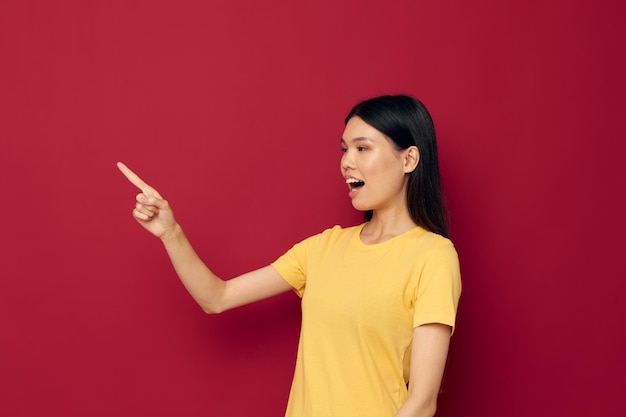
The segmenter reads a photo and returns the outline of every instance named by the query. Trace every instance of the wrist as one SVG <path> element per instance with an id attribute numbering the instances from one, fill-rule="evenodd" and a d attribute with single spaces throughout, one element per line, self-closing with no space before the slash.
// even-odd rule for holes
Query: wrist
<path id="1" fill-rule="evenodd" d="M 182 229 L 178 223 L 175 223 L 172 227 L 165 231 L 160 237 L 161 240 L 164 244 L 172 242 L 178 240 L 183 234 L 183 233 Z"/>

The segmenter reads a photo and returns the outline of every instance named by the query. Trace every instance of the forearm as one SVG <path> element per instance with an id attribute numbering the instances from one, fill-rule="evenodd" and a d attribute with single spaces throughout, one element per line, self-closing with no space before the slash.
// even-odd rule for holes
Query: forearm
<path id="1" fill-rule="evenodd" d="M 273 267 L 269 265 L 225 281 L 216 276 L 204 263 L 195 252 L 181 228 L 177 223 L 168 202 L 153 188 L 148 185 L 120 161 L 118 167 L 131 183 L 141 189 L 142 193 L 138 194 L 136 198 L 137 202 L 132 216 L 147 230 L 155 236 L 159 237 L 163 243 L 173 266 L 181 281 L 191 295 L 206 313 L 217 313 L 269 297 L 290 290 L 291 286 L 285 281 Z"/>
<path id="2" fill-rule="evenodd" d="M 210 313 L 218 313 L 224 310 L 222 301 L 226 283 L 212 272 L 204 263 L 196 253 L 180 226 L 177 224 L 167 235 L 162 237 L 162 241 L 172 264 L 179 278 L 189 293 L 205 312 Z"/>

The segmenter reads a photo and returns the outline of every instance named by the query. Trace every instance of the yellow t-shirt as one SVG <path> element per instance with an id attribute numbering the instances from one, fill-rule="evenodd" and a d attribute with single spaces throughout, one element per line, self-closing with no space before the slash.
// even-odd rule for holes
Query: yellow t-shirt
<path id="1" fill-rule="evenodd" d="M 362 225 L 346 229 L 336 226 L 295 245 L 272 265 L 302 298 L 302 323 L 297 360 L 286 417 L 392 417 L 406 400 L 413 329 L 423 324 L 438 323 L 454 326 L 461 285 L 458 257 L 451 241 L 418 227 L 379 244 L 365 245 L 360 238 Z"/>

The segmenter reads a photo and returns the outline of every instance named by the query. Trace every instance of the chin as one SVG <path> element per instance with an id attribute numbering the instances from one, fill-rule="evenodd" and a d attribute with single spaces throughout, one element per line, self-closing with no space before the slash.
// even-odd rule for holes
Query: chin
<path id="1" fill-rule="evenodd" d="M 369 210 L 372 210 L 372 208 L 366 205 L 357 203 L 353 201 L 352 204 L 355 209 L 362 212 L 365 212 Z"/>

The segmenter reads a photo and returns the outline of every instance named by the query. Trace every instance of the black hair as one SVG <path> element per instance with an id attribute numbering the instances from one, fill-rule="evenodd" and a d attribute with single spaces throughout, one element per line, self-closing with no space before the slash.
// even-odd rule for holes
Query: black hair
<path id="1" fill-rule="evenodd" d="M 407 186 L 407 207 L 413 221 L 418 225 L 432 232 L 448 237 L 448 230 L 441 184 L 434 124 L 428 111 L 420 101 L 413 97 L 405 95 L 399 95 L 395 96 L 385 95 L 360 102 L 351 110 L 345 119 L 346 125 L 351 118 L 356 116 L 388 137 L 399 151 L 415 145 L 418 149 L 420 158 L 416 169 L 410 173 Z M 370 210 L 365 213 L 366 222 L 371 220 L 374 211 Z"/>

